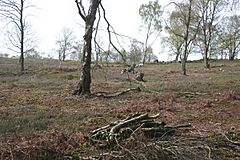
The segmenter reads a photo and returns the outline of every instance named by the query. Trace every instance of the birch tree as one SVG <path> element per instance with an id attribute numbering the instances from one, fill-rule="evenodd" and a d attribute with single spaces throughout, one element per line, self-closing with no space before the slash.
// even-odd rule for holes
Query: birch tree
<path id="1" fill-rule="evenodd" d="M 96 14 L 99 6 L 101 2 L 101 0 L 90 0 L 87 14 L 83 5 L 83 4 L 82 0 L 75 0 L 78 10 L 78 12 L 85 24 L 85 33 L 83 37 L 84 41 L 83 55 L 82 59 L 80 75 L 80 80 L 78 86 L 78 87 L 74 92 L 75 95 L 83 95 L 90 94 L 91 78 L 91 68 L 92 48 L 92 36 L 94 29 L 94 23 L 96 18 Z"/>
<path id="2" fill-rule="evenodd" d="M 20 53 L 20 60 L 19 58 L 20 65 L 20 69 L 23 73 L 24 69 L 24 54 L 31 50 L 35 47 L 36 43 L 34 35 L 30 24 L 28 20 L 31 15 L 29 14 L 28 10 L 29 10 L 34 7 L 29 3 L 29 1 L 27 0 L 0 0 L 0 14 L 2 21 L 4 21 L 8 24 L 7 37 L 9 44 L 8 49 L 14 52 L 19 53 Z"/>
<path id="3" fill-rule="evenodd" d="M 215 21 L 220 17 L 221 11 L 224 7 L 224 3 L 225 4 L 223 0 L 199 0 L 196 5 L 198 10 L 199 10 L 201 19 L 200 30 L 199 29 L 198 39 L 202 48 L 203 52 L 204 63 L 206 68 L 210 68 L 210 64 L 209 60 L 211 56 L 211 52 L 213 37 L 215 33 L 214 31 L 216 30 L 216 23 Z"/>
<path id="4" fill-rule="evenodd" d="M 146 35 L 144 45 L 143 63 L 144 64 L 147 58 L 147 55 L 148 47 L 151 47 L 150 43 L 149 45 L 149 40 L 151 36 L 153 36 L 154 32 L 155 34 L 156 32 L 158 37 L 158 33 L 162 30 L 161 19 L 160 19 L 162 15 L 161 7 L 158 2 L 158 0 L 154 0 L 156 1 L 149 1 L 149 3 L 147 4 L 142 4 L 139 9 L 139 14 L 144 24 L 144 26 L 146 30 Z"/>
<path id="5" fill-rule="evenodd" d="M 183 43 L 182 46 L 182 53 L 180 57 L 181 58 L 182 72 L 183 75 L 187 75 L 186 70 L 186 63 L 188 56 L 190 53 L 197 35 L 199 31 L 200 22 L 201 22 L 199 17 L 197 13 L 196 15 L 196 9 L 194 6 L 196 0 L 187 0 L 187 2 L 183 3 L 177 3 L 173 2 L 171 3 L 175 5 L 175 11 L 173 11 L 170 17 L 170 23 L 172 18 L 176 19 L 174 20 L 180 23 L 181 28 L 182 29 L 177 31 L 172 28 L 171 25 L 167 27 L 169 33 L 170 32 L 180 38 Z M 180 31 L 182 32 L 177 32 Z"/>

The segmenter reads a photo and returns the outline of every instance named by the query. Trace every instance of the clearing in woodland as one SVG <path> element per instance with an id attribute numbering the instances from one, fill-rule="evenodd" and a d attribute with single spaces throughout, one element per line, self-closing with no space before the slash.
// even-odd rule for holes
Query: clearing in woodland
<path id="1" fill-rule="evenodd" d="M 130 92 L 115 97 L 107 98 L 94 96 L 86 97 L 71 95 L 76 87 L 79 80 L 79 62 L 67 61 L 62 63 L 62 69 L 58 68 L 58 61 L 46 59 L 37 60 L 31 59 L 26 59 L 26 73 L 21 76 L 18 72 L 18 59 L 0 58 L 0 159 L 128 159 L 240 159 L 240 60 L 232 61 L 223 60 L 213 61 L 211 70 L 204 69 L 202 62 L 192 62 L 187 64 L 187 76 L 180 75 L 181 64 L 176 63 L 166 64 L 147 64 L 135 70 L 144 73 L 144 82 L 134 81 L 134 75 L 129 74 L 129 78 L 120 72 L 124 68 L 122 64 L 102 64 L 101 68 L 92 70 L 92 80 L 91 93 L 112 93 L 132 88 L 140 87 L 141 92 Z M 191 124 L 191 127 L 177 129 L 174 134 L 168 134 L 153 138 L 145 137 L 141 132 L 133 133 L 129 137 L 113 146 L 102 148 L 94 145 L 88 135 L 92 130 L 137 113 L 142 114 L 147 113 L 152 116 L 159 114 L 155 121 L 164 122 L 170 126 L 186 124 Z"/>

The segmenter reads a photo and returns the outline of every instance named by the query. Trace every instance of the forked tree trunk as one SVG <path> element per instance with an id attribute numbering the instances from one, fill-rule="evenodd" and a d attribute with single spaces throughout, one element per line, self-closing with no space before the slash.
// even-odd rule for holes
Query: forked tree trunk
<path id="1" fill-rule="evenodd" d="M 101 1 L 99 0 L 91 0 L 89 9 L 88 14 L 88 15 L 84 17 L 82 16 L 85 22 L 85 27 L 84 44 L 83 55 L 80 74 L 80 79 L 78 87 L 73 94 L 78 95 L 87 95 L 91 93 L 90 91 L 91 79 L 91 65 L 92 47 L 92 37 L 94 22 L 96 18 L 96 13 L 99 5 Z"/>

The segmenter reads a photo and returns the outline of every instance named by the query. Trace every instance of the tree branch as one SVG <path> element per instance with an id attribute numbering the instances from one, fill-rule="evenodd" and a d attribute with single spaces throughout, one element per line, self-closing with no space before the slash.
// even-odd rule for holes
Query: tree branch
<path id="1" fill-rule="evenodd" d="M 79 0 L 75 0 L 76 6 L 77 4 L 78 12 L 79 14 L 84 21 L 86 21 L 86 14 L 84 8 L 82 4 L 82 0 L 80 0 L 80 2 L 77 1 Z"/>
<path id="2" fill-rule="evenodd" d="M 113 30 L 113 28 L 110 24 L 106 17 L 106 13 L 105 9 L 102 4 L 101 2 L 100 5 L 103 11 L 103 15 L 105 20 L 107 24 L 107 30 L 108 32 L 110 45 L 120 54 L 124 62 L 126 62 L 126 60 L 124 56 L 112 42 L 112 40 L 110 28 L 112 28 Z"/>

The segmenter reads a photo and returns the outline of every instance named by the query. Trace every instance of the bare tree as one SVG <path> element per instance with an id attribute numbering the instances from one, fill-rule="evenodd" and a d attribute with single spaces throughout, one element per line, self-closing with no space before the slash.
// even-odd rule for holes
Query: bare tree
<path id="1" fill-rule="evenodd" d="M 180 56 L 181 60 L 182 68 L 182 74 L 185 75 L 186 75 L 186 63 L 188 56 L 192 49 L 194 41 L 195 40 L 199 30 L 200 23 L 201 21 L 199 17 L 196 13 L 196 8 L 194 8 L 194 3 L 197 1 L 195 0 L 187 0 L 187 2 L 183 3 L 178 3 L 172 2 L 175 6 L 176 11 L 172 12 L 170 19 L 174 18 L 172 17 L 177 17 L 179 23 L 181 23 L 182 30 L 179 32 L 175 30 L 169 26 L 167 28 L 169 32 L 170 32 L 181 39 L 182 39 L 183 44 L 182 45 L 182 55 Z"/>
<path id="2" fill-rule="evenodd" d="M 126 62 L 126 58 L 124 53 L 122 52 L 113 44 L 112 39 L 111 33 L 114 33 L 116 37 L 118 35 L 117 34 L 114 29 L 109 22 L 106 16 L 106 12 L 101 2 L 101 0 L 91 0 L 87 1 L 79 0 L 75 0 L 78 10 L 78 12 L 80 16 L 85 23 L 85 33 L 83 37 L 84 41 L 83 53 L 81 62 L 80 79 L 77 89 L 75 90 L 73 94 L 76 95 L 87 95 L 91 94 L 90 90 L 91 80 L 91 69 L 92 49 L 92 45 L 93 33 L 95 30 L 95 34 L 98 30 L 99 19 L 96 27 L 94 27 L 94 23 L 96 19 L 96 15 L 98 10 L 98 17 L 100 20 L 101 16 L 101 12 L 103 14 L 103 18 L 107 24 L 107 30 L 108 34 L 109 46 L 108 53 L 110 50 L 111 45 L 116 52 L 120 55 L 121 55 L 123 61 Z M 86 14 L 85 9 L 87 5 L 88 7 L 88 11 Z M 95 35 L 94 42 L 97 43 L 96 39 L 96 33 Z M 96 46 L 101 48 L 98 43 Z"/>
<path id="3" fill-rule="evenodd" d="M 70 54 L 70 59 L 75 60 L 81 60 L 82 57 L 83 43 L 82 41 L 75 41 L 72 47 L 71 56 Z"/>
<path id="4" fill-rule="evenodd" d="M 63 61 L 65 61 L 67 54 L 71 54 L 70 53 L 73 47 L 73 42 L 74 44 L 75 37 L 73 33 L 73 30 L 69 29 L 71 28 L 64 27 L 62 31 L 60 36 L 58 38 L 56 42 L 57 46 L 58 44 L 58 50 L 57 48 L 60 63 L 59 68 L 61 68 L 61 65 Z"/>
<path id="5" fill-rule="evenodd" d="M 84 40 L 84 45 L 82 61 L 81 65 L 80 81 L 77 90 L 74 91 L 74 94 L 77 95 L 81 95 L 90 94 L 91 76 L 91 67 L 92 47 L 92 37 L 94 26 L 94 22 L 96 18 L 96 14 L 99 6 L 101 2 L 101 0 L 90 0 L 89 5 L 88 13 L 86 13 L 83 5 L 82 0 L 75 0 L 78 10 L 78 12 L 80 16 L 85 23 L 85 35 L 83 36 Z"/>
<path id="6" fill-rule="evenodd" d="M 35 46 L 35 38 L 33 38 L 33 34 L 31 30 L 31 26 L 29 22 L 28 21 L 28 17 L 31 15 L 26 11 L 33 7 L 32 5 L 28 3 L 28 0 L 0 0 L 0 15 L 2 19 L 6 21 L 8 25 L 7 36 L 9 43 L 10 41 L 10 46 L 7 48 L 17 53 L 20 53 L 20 60 L 21 70 L 23 73 L 24 69 L 24 53 L 26 53 L 30 50 L 32 50 Z"/>
<path id="7" fill-rule="evenodd" d="M 240 16 L 238 15 L 232 15 L 234 16 L 226 17 L 224 18 L 222 23 L 217 27 L 218 41 L 219 45 L 220 53 L 228 53 L 229 55 L 229 60 L 233 60 L 238 57 L 238 53 L 240 50 Z"/>
<path id="8" fill-rule="evenodd" d="M 143 43 L 138 42 L 140 41 L 134 40 L 132 42 L 131 40 L 130 50 L 128 56 L 129 60 L 134 63 L 139 63 L 142 57 L 143 53 L 142 54 Z"/>
<path id="9" fill-rule="evenodd" d="M 166 27 L 166 29 L 168 32 L 168 36 L 163 38 L 163 41 L 162 41 L 165 46 L 166 44 L 168 48 L 170 48 L 173 53 L 174 56 L 175 54 L 175 62 L 178 62 L 182 53 L 183 48 L 184 40 L 181 36 L 177 36 L 180 34 L 184 32 L 184 26 L 183 22 L 179 21 L 179 12 L 175 11 L 174 10 L 171 14 L 170 21 L 169 19 L 170 23 L 169 26 Z"/>
<path id="10" fill-rule="evenodd" d="M 199 32 L 198 37 L 200 44 L 200 45 L 203 49 L 203 54 L 205 66 L 206 68 L 210 68 L 210 64 L 209 59 L 211 56 L 212 40 L 215 29 L 215 24 L 214 23 L 220 16 L 221 12 L 223 9 L 225 5 L 224 1 L 222 0 L 199 0 L 196 5 L 199 10 L 201 19 L 202 20 L 201 23 Z"/>
<path id="11" fill-rule="evenodd" d="M 155 33 L 159 33 L 162 29 L 161 21 L 160 18 L 162 15 L 161 7 L 158 2 L 158 0 L 153 1 L 149 1 L 149 3 L 147 4 L 142 4 L 139 9 L 139 15 L 140 15 L 143 22 L 146 27 L 146 37 L 144 45 L 144 51 L 143 60 L 143 64 L 145 63 L 147 56 L 148 47 L 152 47 L 149 44 L 149 38 Z M 158 34 L 157 35 L 158 37 Z"/>

